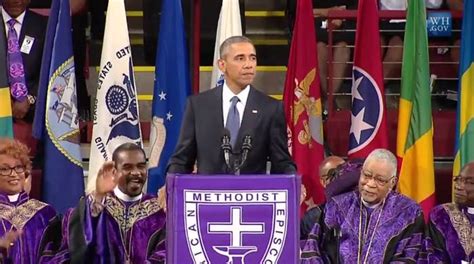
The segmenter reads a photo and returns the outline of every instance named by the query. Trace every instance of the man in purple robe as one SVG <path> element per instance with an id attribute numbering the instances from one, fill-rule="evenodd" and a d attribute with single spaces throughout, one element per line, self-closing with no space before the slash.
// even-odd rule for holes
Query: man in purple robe
<path id="1" fill-rule="evenodd" d="M 54 241 L 50 239 L 56 239 L 56 245 L 60 240 L 60 222 L 54 209 L 49 205 L 34 199 L 30 199 L 27 193 L 23 191 L 26 178 L 30 175 L 31 169 L 31 162 L 28 155 L 29 150 L 25 145 L 16 140 L 1 138 L 0 141 L 0 219 L 1 223 L 0 228 L 0 263 L 26 263 L 37 264 L 47 242 L 52 242 L 49 246 L 53 249 Z"/>
<path id="2" fill-rule="evenodd" d="M 455 203 L 449 203 L 436 206 L 430 213 L 430 220 L 428 226 L 428 235 L 425 240 L 426 251 L 427 255 L 427 260 L 420 263 L 474 263 L 474 162 L 470 162 L 463 167 L 459 176 L 454 177 L 454 183 Z"/>
<path id="3" fill-rule="evenodd" d="M 359 179 L 358 190 L 332 197 L 326 204 L 321 221 L 315 223 L 306 241 L 302 242 L 302 263 L 387 263 L 393 262 L 410 263 L 415 263 L 419 256 L 423 239 L 424 223 L 422 210 L 416 202 L 392 190 L 396 184 L 397 159 L 390 151 L 383 149 L 375 149 L 367 158 L 363 164 Z"/>
<path id="4" fill-rule="evenodd" d="M 165 263 L 165 212 L 158 204 L 156 195 L 142 194 L 142 189 L 147 178 L 147 167 L 145 153 L 138 145 L 131 143 L 126 143 L 119 146 L 113 153 L 112 162 L 106 162 L 99 172 L 97 178 L 96 191 L 82 199 L 76 208 L 68 212 L 63 220 L 63 240 L 60 252 L 53 257 L 42 259 L 46 263 L 133 263 L 137 264 L 146 263 Z"/>

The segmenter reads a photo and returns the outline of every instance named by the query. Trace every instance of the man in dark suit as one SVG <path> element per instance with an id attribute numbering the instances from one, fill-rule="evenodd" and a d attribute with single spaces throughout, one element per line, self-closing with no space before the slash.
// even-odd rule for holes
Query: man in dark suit
<path id="1" fill-rule="evenodd" d="M 251 136 L 251 147 L 246 160 L 240 170 L 241 174 L 257 174 L 266 172 L 267 161 L 271 162 L 270 172 L 286 174 L 296 173 L 296 167 L 289 154 L 287 142 L 287 129 L 281 102 L 270 97 L 255 89 L 251 84 L 255 76 L 257 60 L 255 48 L 251 41 L 247 38 L 242 36 L 233 36 L 224 41 L 220 47 L 220 58 L 218 62 L 219 69 L 223 72 L 225 81 L 222 85 L 200 94 L 188 98 L 186 109 L 177 146 L 168 164 L 168 173 L 191 173 L 197 161 L 197 172 L 201 174 L 209 174 L 232 173 L 227 167 L 222 148 L 222 139 L 225 134 L 229 134 L 233 152 L 238 153 L 242 148 L 245 136 Z M 226 127 L 229 132 L 224 132 Z"/>
<path id="2" fill-rule="evenodd" d="M 8 22 L 12 19 L 16 20 L 14 27 L 18 37 L 18 43 L 20 48 L 24 71 L 26 86 L 28 91 L 26 96 L 19 98 L 13 98 L 12 109 L 14 119 L 23 119 L 30 123 L 33 121 L 34 105 L 37 93 L 45 33 L 47 25 L 47 18 L 31 11 L 27 8 L 31 0 L 3 0 L 2 14 L 4 27 L 0 27 L 6 40 L 8 40 L 9 34 L 9 27 Z"/>
<path id="3" fill-rule="evenodd" d="M 6 64 L 8 82 L 12 96 L 12 112 L 14 123 L 14 137 L 30 147 L 32 156 L 36 153 L 36 142 L 31 135 L 31 129 L 34 115 L 36 96 L 37 94 L 45 34 L 47 26 L 47 18 L 31 11 L 28 8 L 31 0 L 3 0 L 3 4 L 1 10 L 3 26 L 0 29 L 0 41 L 4 41 L 6 49 L 5 52 L 7 60 L 2 63 Z M 16 88 L 19 86 L 23 87 L 20 93 Z M 13 67 L 11 65 L 23 65 Z M 20 82 L 18 78 L 22 79 Z"/>

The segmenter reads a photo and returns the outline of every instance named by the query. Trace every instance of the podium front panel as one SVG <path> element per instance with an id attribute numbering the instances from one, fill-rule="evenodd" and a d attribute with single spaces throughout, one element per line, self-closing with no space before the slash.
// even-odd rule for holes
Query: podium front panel
<path id="1" fill-rule="evenodd" d="M 293 175 L 168 175 L 167 180 L 168 209 L 167 214 L 167 263 L 297 263 L 299 259 L 299 223 L 300 177 Z"/>

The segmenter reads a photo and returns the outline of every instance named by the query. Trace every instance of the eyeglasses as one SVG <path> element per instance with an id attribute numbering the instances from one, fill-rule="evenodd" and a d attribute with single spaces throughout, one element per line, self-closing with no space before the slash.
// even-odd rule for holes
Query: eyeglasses
<path id="1" fill-rule="evenodd" d="M 474 185 L 474 179 L 471 177 L 462 177 L 458 175 L 453 178 L 453 181 L 457 184 Z"/>
<path id="2" fill-rule="evenodd" d="M 364 170 L 361 170 L 361 176 L 364 181 L 367 182 L 373 179 L 377 186 L 384 186 L 390 182 L 394 177 L 395 176 L 390 177 L 387 179 L 377 176 L 374 177 L 371 173 Z"/>
<path id="3" fill-rule="evenodd" d="M 8 176 L 12 175 L 12 174 L 14 170 L 17 174 L 24 173 L 26 171 L 26 167 L 22 165 L 18 165 L 14 167 L 0 167 L 0 175 L 3 176 Z"/>

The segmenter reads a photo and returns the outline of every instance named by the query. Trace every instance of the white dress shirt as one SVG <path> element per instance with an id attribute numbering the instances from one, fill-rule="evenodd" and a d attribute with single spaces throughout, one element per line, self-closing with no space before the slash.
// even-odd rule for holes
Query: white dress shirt
<path id="1" fill-rule="evenodd" d="M 240 125 L 242 122 L 245 107 L 248 97 L 250 89 L 250 84 L 246 87 L 239 93 L 237 95 L 232 92 L 225 82 L 224 82 L 222 95 L 223 115 L 224 127 L 225 127 L 229 110 L 229 108 L 231 105 L 231 99 L 235 96 L 239 97 L 239 101 L 236 105 L 237 109 L 239 113 Z"/>
<path id="2" fill-rule="evenodd" d="M 20 34 L 24 19 L 25 15 L 25 11 L 19 15 L 16 19 L 18 23 L 15 24 L 14 27 L 15 30 L 19 40 L 20 38 Z M 5 11 L 3 7 L 1 7 L 2 14 L 3 18 L 6 35 L 8 38 L 8 35 L 9 27 L 7 23 L 12 17 Z M 21 48 L 21 43 L 19 43 L 19 44 Z"/>

